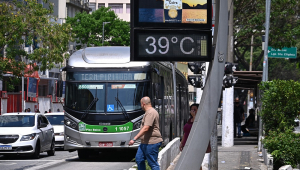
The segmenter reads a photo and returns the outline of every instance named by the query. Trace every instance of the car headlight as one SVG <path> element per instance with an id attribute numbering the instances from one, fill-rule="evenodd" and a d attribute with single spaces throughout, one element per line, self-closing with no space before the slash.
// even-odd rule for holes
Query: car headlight
<path id="1" fill-rule="evenodd" d="M 65 125 L 73 129 L 78 130 L 78 123 L 71 119 L 65 116 L 64 121 Z"/>
<path id="2" fill-rule="evenodd" d="M 26 141 L 33 140 L 35 138 L 36 134 L 34 133 L 27 135 L 23 135 L 20 141 Z"/>

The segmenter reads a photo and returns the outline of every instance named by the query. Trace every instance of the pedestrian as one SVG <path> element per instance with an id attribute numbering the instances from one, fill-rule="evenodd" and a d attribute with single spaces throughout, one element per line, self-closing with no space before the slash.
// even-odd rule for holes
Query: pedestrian
<path id="1" fill-rule="evenodd" d="M 138 148 L 135 159 L 139 170 L 146 170 L 145 161 L 146 159 L 148 162 L 148 164 L 151 168 L 151 170 L 160 170 L 160 168 L 157 160 L 158 158 L 158 152 L 163 140 L 159 129 L 159 115 L 157 111 L 152 107 L 150 98 L 146 96 L 141 99 L 140 104 L 141 102 L 141 107 L 145 112 L 140 128 L 140 132 L 131 140 L 129 141 L 129 145 L 133 145 L 134 144 L 136 140 L 140 139 L 141 143 Z"/>
<path id="2" fill-rule="evenodd" d="M 190 106 L 190 117 L 188 121 L 184 126 L 184 130 L 183 128 L 184 134 L 179 147 L 180 151 L 182 151 L 184 147 L 188 137 L 194 121 L 195 120 L 199 105 L 200 104 L 195 103 Z M 210 153 L 211 152 L 211 148 L 210 141 L 207 147 L 206 152 L 206 153 Z M 200 170 L 202 170 L 202 167 L 200 167 Z"/>
<path id="3" fill-rule="evenodd" d="M 27 112 L 31 113 L 31 109 L 29 108 L 28 107 Z"/>
<path id="4" fill-rule="evenodd" d="M 50 108 L 48 113 L 51 113 L 51 109 Z"/>
<path id="5" fill-rule="evenodd" d="M 240 103 L 238 96 L 236 99 L 235 97 L 234 106 L 234 137 L 236 137 L 236 126 L 238 129 L 238 138 L 241 138 L 241 123 L 244 119 L 244 111 L 243 107 Z"/>
<path id="6" fill-rule="evenodd" d="M 27 109 L 25 109 L 24 112 L 27 112 Z"/>
<path id="7" fill-rule="evenodd" d="M 250 134 L 247 128 L 253 126 L 253 124 L 255 120 L 255 111 L 254 109 L 250 109 L 249 112 L 250 114 L 249 115 L 246 119 L 245 124 L 242 126 L 241 127 L 242 133 L 243 131 L 243 136 L 250 136 Z"/>
<path id="8" fill-rule="evenodd" d="M 45 114 L 49 112 L 45 111 L 44 114 L 45 112 Z"/>
<path id="9" fill-rule="evenodd" d="M 57 112 L 60 112 L 60 109 L 58 107 Z"/>

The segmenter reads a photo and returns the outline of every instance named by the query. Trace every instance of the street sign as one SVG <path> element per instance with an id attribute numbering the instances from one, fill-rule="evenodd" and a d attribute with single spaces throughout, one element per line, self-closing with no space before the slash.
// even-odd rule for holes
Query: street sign
<path id="1" fill-rule="evenodd" d="M 297 47 L 285 48 L 287 47 L 285 47 L 281 49 L 276 49 L 269 46 L 268 49 L 268 57 L 271 58 L 297 58 Z"/>

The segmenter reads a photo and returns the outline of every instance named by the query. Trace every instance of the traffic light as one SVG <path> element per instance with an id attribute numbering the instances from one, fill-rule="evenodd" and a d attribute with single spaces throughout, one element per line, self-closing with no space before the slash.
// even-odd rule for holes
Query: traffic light
<path id="1" fill-rule="evenodd" d="M 204 66 L 205 62 L 189 62 L 188 64 L 188 68 L 195 74 L 202 74 L 202 71 L 205 71 L 205 64 Z"/>
<path id="2" fill-rule="evenodd" d="M 205 62 L 189 62 L 188 64 L 188 68 L 195 74 L 193 75 L 188 75 L 188 80 L 191 85 L 197 88 L 203 88 L 203 82 L 202 75 L 202 71 L 205 71 Z"/>
<path id="3" fill-rule="evenodd" d="M 189 75 L 188 78 L 189 83 L 193 86 L 197 88 L 203 88 L 203 84 L 202 75 Z"/>
<path id="4" fill-rule="evenodd" d="M 228 62 L 226 62 L 225 65 L 224 73 L 223 82 L 223 88 L 229 88 L 235 85 L 238 79 L 237 77 L 233 77 L 233 75 L 232 75 L 235 70 L 236 72 L 236 68 L 235 64 Z"/>

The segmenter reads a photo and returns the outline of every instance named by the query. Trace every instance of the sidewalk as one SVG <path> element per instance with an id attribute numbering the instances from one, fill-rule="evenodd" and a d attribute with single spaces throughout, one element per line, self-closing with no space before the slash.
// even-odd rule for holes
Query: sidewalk
<path id="1" fill-rule="evenodd" d="M 267 166 L 263 163 L 263 158 L 258 156 L 257 147 L 256 145 L 235 145 L 232 147 L 226 147 L 218 146 L 218 170 L 237 170 L 242 169 L 261 170 L 267 170 Z M 180 153 L 174 160 L 167 170 L 174 170 L 177 162 L 180 156 Z"/>
<path id="2" fill-rule="evenodd" d="M 263 157 L 260 157 L 259 154 L 262 156 L 262 154 L 257 151 L 257 137 L 253 136 L 254 137 L 249 137 L 235 138 L 234 141 L 234 146 L 230 147 L 222 147 L 221 144 L 221 132 L 222 130 L 221 125 L 218 125 L 218 170 L 238 170 L 242 169 L 261 170 L 268 170 L 267 166 L 265 165 L 263 161 Z M 180 152 L 179 154 L 174 160 L 168 168 L 167 170 L 174 170 L 177 162 L 180 156 Z"/>

